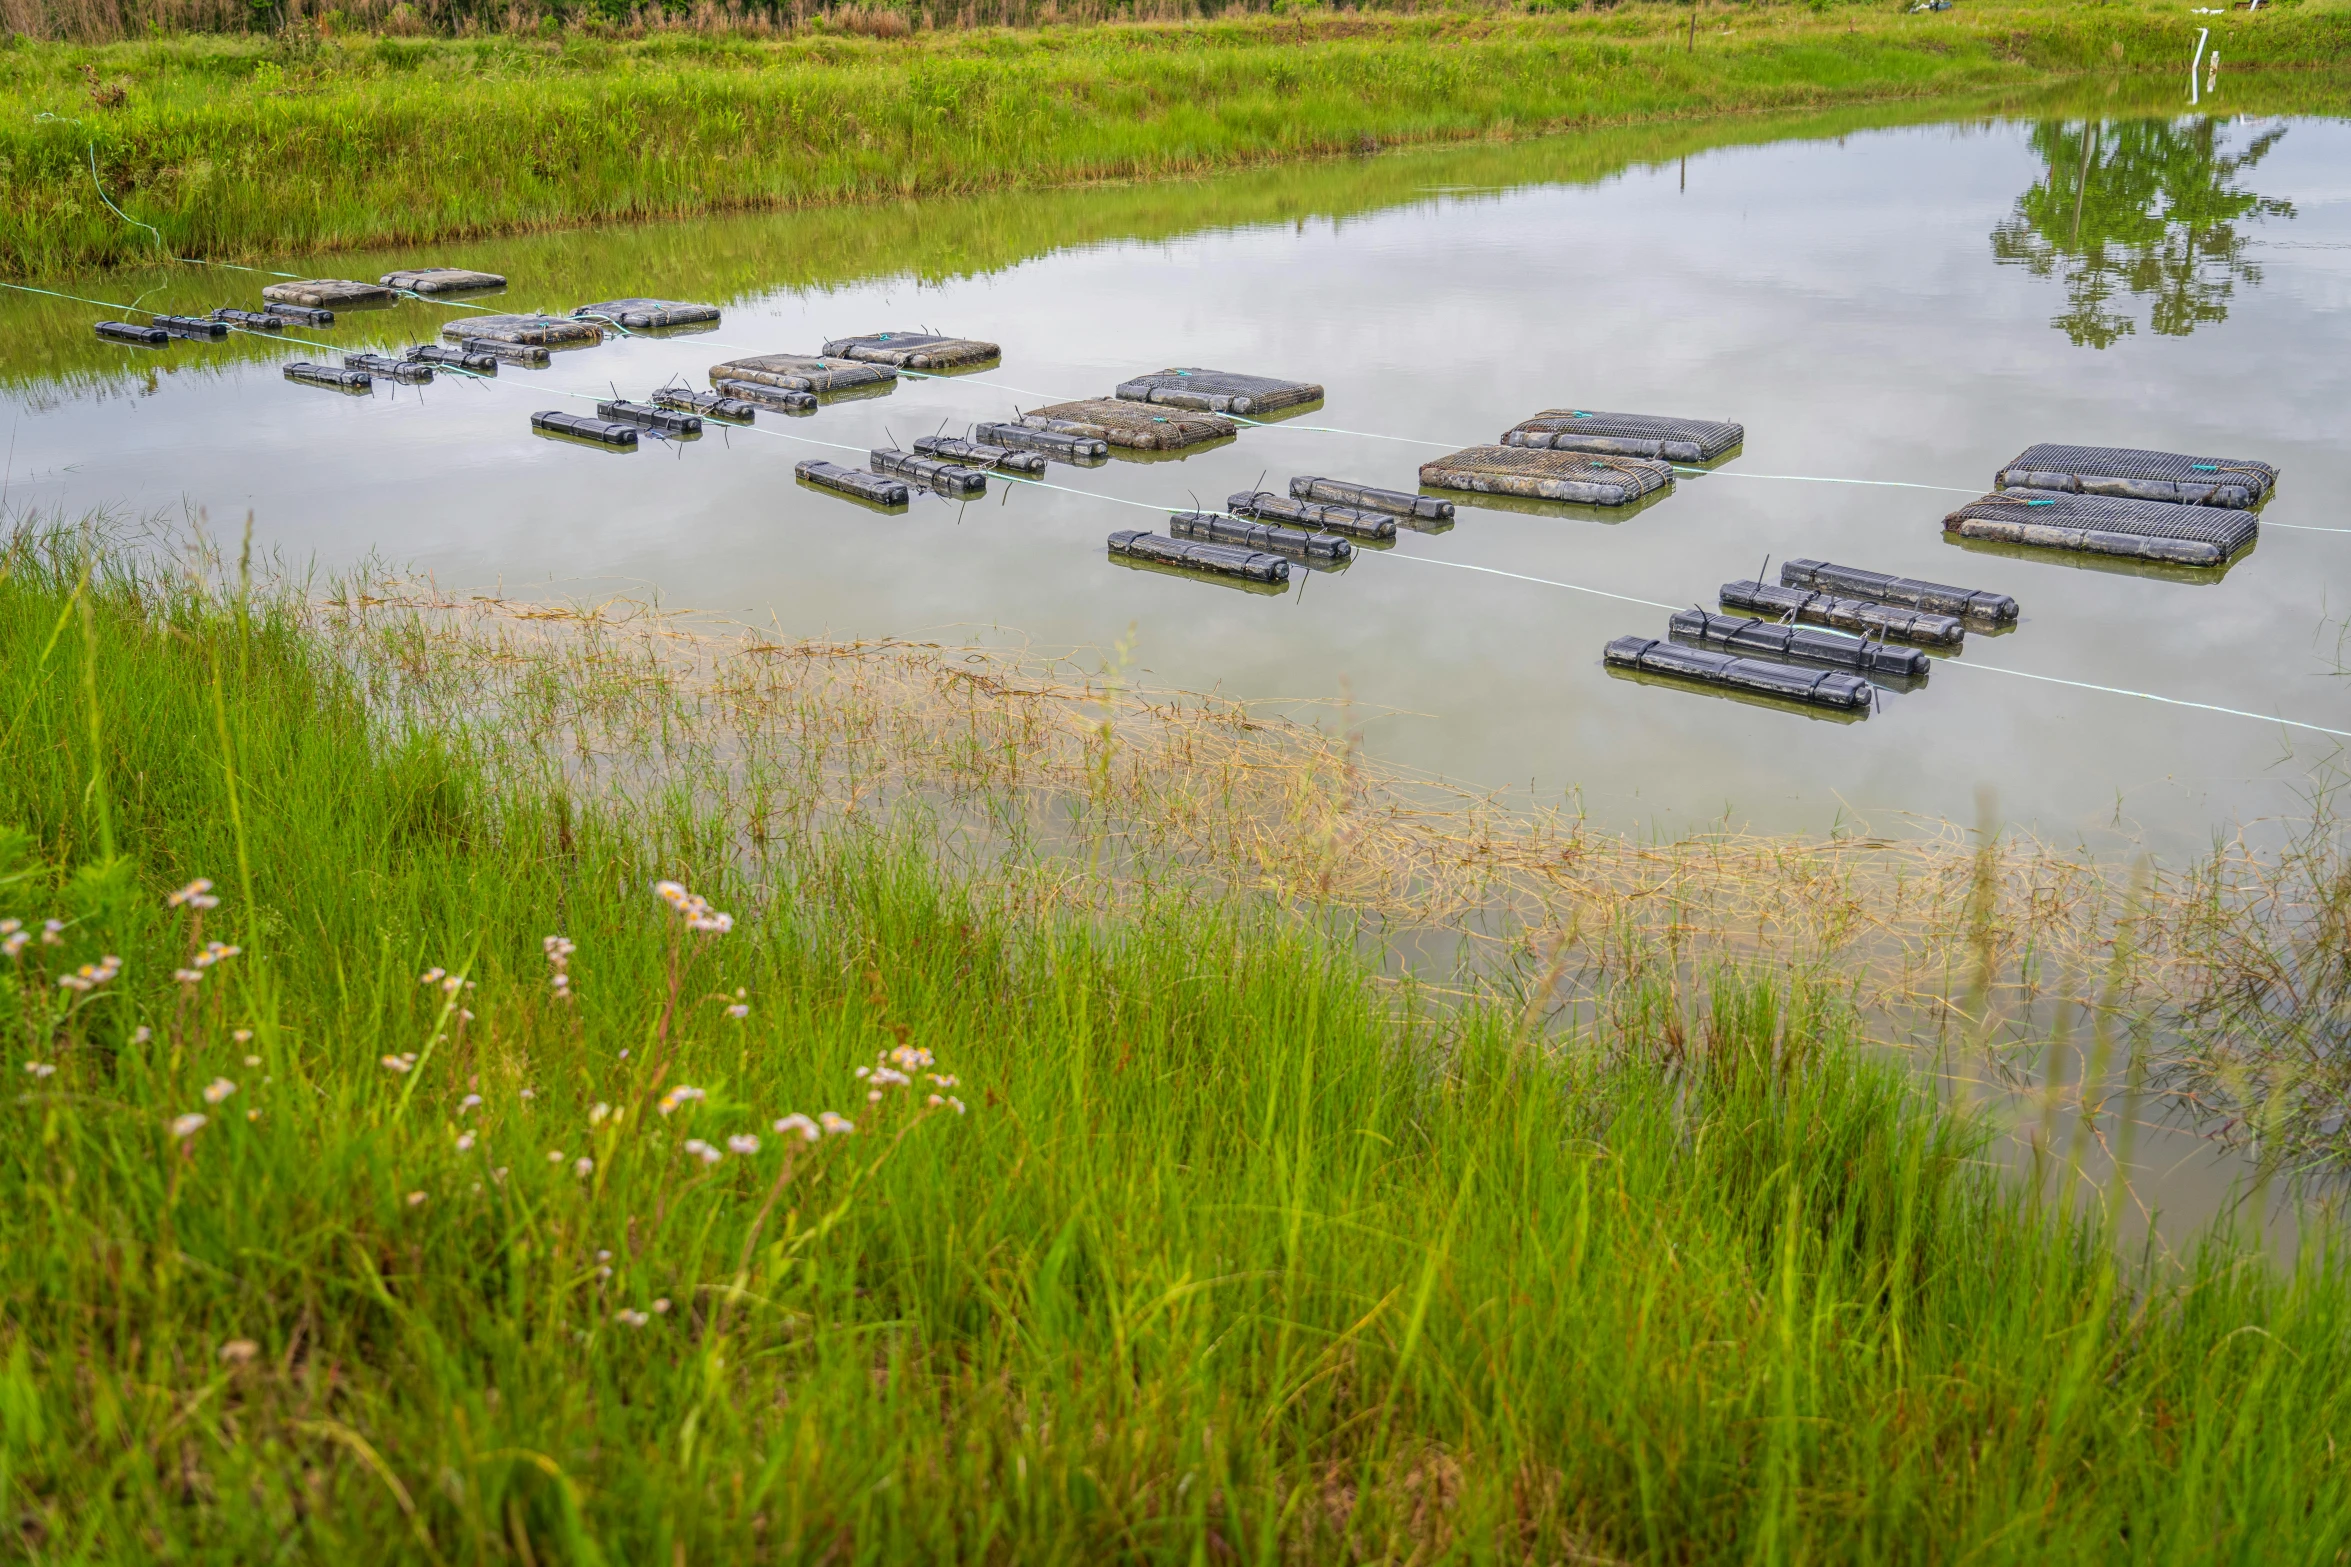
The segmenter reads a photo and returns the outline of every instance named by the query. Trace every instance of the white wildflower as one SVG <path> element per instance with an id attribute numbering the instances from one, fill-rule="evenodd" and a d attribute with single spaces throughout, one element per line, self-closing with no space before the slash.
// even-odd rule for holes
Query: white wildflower
<path id="1" fill-rule="evenodd" d="M 473 1131 L 469 1130 L 457 1136 L 455 1143 L 457 1151 L 461 1153 L 469 1152 L 474 1146 L 476 1141 L 476 1135 Z"/>
<path id="2" fill-rule="evenodd" d="M 237 1085 L 232 1081 L 225 1078 L 216 1077 L 202 1089 L 202 1096 L 207 1103 L 214 1105 L 220 1104 L 237 1092 Z"/>
<path id="3" fill-rule="evenodd" d="M 573 1172 L 576 1177 L 584 1179 L 592 1173 L 594 1168 L 594 1159 L 582 1155 L 573 1162 Z"/>
<path id="4" fill-rule="evenodd" d="M 190 1137 L 208 1123 L 208 1117 L 200 1113 L 188 1113 L 175 1118 L 169 1125 L 170 1134 L 174 1139 L 183 1140 Z"/>
<path id="5" fill-rule="evenodd" d="M 27 1061 L 24 1065 L 24 1070 L 36 1079 L 45 1079 L 54 1075 L 56 1069 L 55 1064 L 37 1061 Z"/>
<path id="6" fill-rule="evenodd" d="M 830 1110 L 820 1113 L 818 1121 L 826 1135 L 846 1135 L 855 1132 L 854 1122 Z"/>
<path id="7" fill-rule="evenodd" d="M 797 1135 L 807 1142 L 816 1142 L 822 1135 L 816 1123 L 804 1114 L 794 1113 L 777 1120 L 773 1124 L 772 1130 L 779 1135 Z"/>
<path id="8" fill-rule="evenodd" d="M 735 1155 L 747 1157 L 757 1154 L 760 1148 L 760 1140 L 753 1134 L 733 1134 L 727 1140 L 727 1146 Z"/>

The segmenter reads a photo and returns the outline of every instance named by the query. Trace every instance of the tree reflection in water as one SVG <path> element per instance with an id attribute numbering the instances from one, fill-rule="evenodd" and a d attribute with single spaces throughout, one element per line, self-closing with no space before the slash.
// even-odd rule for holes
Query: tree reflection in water
<path id="1" fill-rule="evenodd" d="M 2294 217 L 2293 205 L 2239 188 L 2238 175 L 2258 164 L 2285 133 L 2284 126 L 2263 130 L 2237 151 L 2224 146 L 2221 121 L 2197 119 L 2041 123 L 2031 131 L 2031 145 L 2047 167 L 2043 178 L 2019 198 L 2014 212 L 1991 235 L 1995 259 L 2062 282 L 2070 307 L 2052 322 L 2075 344 L 2103 348 L 2136 331 L 2135 299 L 2147 298 L 2152 331 L 2178 337 L 2225 318 L 2237 282 L 2257 284 L 2262 276 L 2239 225 L 2269 217 Z"/>

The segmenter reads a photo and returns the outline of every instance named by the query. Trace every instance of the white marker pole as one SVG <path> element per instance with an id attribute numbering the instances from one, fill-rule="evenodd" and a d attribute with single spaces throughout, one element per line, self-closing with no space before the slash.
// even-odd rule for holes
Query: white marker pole
<path id="1" fill-rule="evenodd" d="M 2194 57 L 2192 58 L 2190 78 L 2191 94 L 2191 106 L 2195 106 L 2200 102 L 2199 87 L 2199 69 L 2206 40 L 2209 34 L 2209 28 L 2200 28 Z"/>

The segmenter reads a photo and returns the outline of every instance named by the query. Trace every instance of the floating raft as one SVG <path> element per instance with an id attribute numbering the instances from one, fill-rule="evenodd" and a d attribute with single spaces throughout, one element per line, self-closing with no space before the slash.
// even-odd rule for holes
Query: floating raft
<path id="1" fill-rule="evenodd" d="M 1857 671 L 1863 674 L 1909 679 L 1927 675 L 1931 664 L 1926 654 L 1916 648 L 1902 647 L 1783 624 L 1740 617 L 1719 616 L 1694 608 L 1674 613 L 1668 629 L 1675 639 L 1735 654 L 1759 654 Z"/>
<path id="2" fill-rule="evenodd" d="M 973 438 L 991 445 L 1030 451 L 1067 462 L 1097 460 L 1107 457 L 1108 443 L 1099 437 L 1033 428 L 1024 424 L 998 423 L 980 423 L 973 428 Z"/>
<path id="3" fill-rule="evenodd" d="M 1958 618 L 1903 607 L 1838 597 L 1826 593 L 1744 580 L 1722 584 L 1719 593 L 1721 604 L 1776 619 L 1792 617 L 1794 621 L 1906 642 L 1956 648 L 1964 643 L 1965 623 Z"/>
<path id="4" fill-rule="evenodd" d="M 1295 525 L 1376 540 L 1393 540 L 1397 527 L 1394 516 L 1346 505 L 1294 499 L 1263 491 L 1238 492 L 1228 497 L 1227 510 L 1238 516 Z"/>
<path id="5" fill-rule="evenodd" d="M 2217 507 L 2016 489 L 1991 493 L 1947 515 L 1944 530 L 1963 538 L 2199 566 L 2219 566 L 2256 539 L 2259 525 L 2251 512 Z"/>
<path id="6" fill-rule="evenodd" d="M 409 361 L 441 368 L 455 369 L 483 375 L 495 375 L 500 361 L 494 354 L 447 348 L 431 344 L 418 344 L 407 349 L 404 357 Z"/>
<path id="7" fill-rule="evenodd" d="M 1867 711 L 1874 699 L 1872 683 L 1859 675 L 1831 670 L 1807 671 L 1791 665 L 1738 657 L 1709 649 L 1683 647 L 1671 641 L 1629 636 L 1608 643 L 1603 658 L 1608 665 L 1679 677 L 1706 684 L 1846 711 Z"/>
<path id="8" fill-rule="evenodd" d="M 391 287 L 343 279 L 284 280 L 265 286 L 262 291 L 263 301 L 315 309 L 336 309 L 388 305 L 397 298 Z"/>
<path id="9" fill-rule="evenodd" d="M 343 364 L 346 368 L 364 371 L 373 377 L 411 384 L 430 382 L 435 374 L 433 365 L 413 359 L 395 359 L 376 353 L 363 352 L 344 354 Z"/>
<path id="10" fill-rule="evenodd" d="M 633 424 L 667 435 L 678 436 L 699 436 L 704 423 L 698 415 L 627 400 L 614 399 L 597 403 L 597 414 L 602 419 Z"/>
<path id="11" fill-rule="evenodd" d="M 1553 408 L 1519 423 L 1501 437 L 1503 445 L 1538 449 L 1567 450 L 1686 463 L 1708 463 L 1738 448 L 1745 438 L 1742 424 L 1660 416 Z"/>
<path id="12" fill-rule="evenodd" d="M 1146 404 L 1113 398 L 1080 400 L 1038 408 L 1020 416 L 1019 423 L 1025 427 L 1097 439 L 1113 447 L 1152 451 L 1177 450 L 1234 436 L 1238 427 L 1229 420 L 1213 414 L 1182 412 L 1155 415 Z"/>
<path id="13" fill-rule="evenodd" d="M 518 314 L 514 315 L 484 315 L 446 325 L 441 333 L 445 340 L 470 342 L 480 340 L 544 348 L 596 345 L 603 340 L 603 329 L 593 323 L 573 318 Z"/>
<path id="14" fill-rule="evenodd" d="M 716 379 L 714 383 L 714 391 L 727 399 L 743 404 L 791 413 L 813 412 L 819 404 L 815 392 L 787 389 L 752 381 L 732 379 Z"/>
<path id="15" fill-rule="evenodd" d="M 1113 554 L 1263 583 L 1281 583 L 1289 581 L 1290 561 L 1279 555 L 1240 547 L 1175 539 L 1141 530 L 1123 530 L 1109 535 L 1108 548 Z"/>
<path id="16" fill-rule="evenodd" d="M 1332 503 L 1426 521 L 1448 521 L 1454 518 L 1456 509 L 1453 501 L 1373 487 L 1349 481 L 1313 476 L 1292 477 L 1288 493 L 1295 499 Z"/>
<path id="17" fill-rule="evenodd" d="M 639 443 L 639 427 L 632 423 L 588 417 L 557 411 L 542 411 L 531 414 L 531 428 L 537 432 L 568 437 L 620 449 L 635 450 Z"/>
<path id="18" fill-rule="evenodd" d="M 504 288 L 508 280 L 502 275 L 460 268 L 428 267 L 395 271 L 382 276 L 378 281 L 387 289 L 426 295 L 435 295 Z"/>
<path id="19" fill-rule="evenodd" d="M 372 387 L 372 378 L 367 371 L 345 367 L 320 365 L 308 362 L 294 362 L 282 366 L 283 377 L 294 382 L 350 392 L 369 392 Z"/>
<path id="20" fill-rule="evenodd" d="M 1895 604 L 1992 624 L 2011 624 L 2019 618 L 2019 605 L 2013 597 L 1984 590 L 1972 590 L 1808 559 L 1783 561 L 1779 579 L 1784 586 L 1822 591 L 1888 604 Z"/>
<path id="21" fill-rule="evenodd" d="M 500 339 L 479 337 L 465 337 L 458 340 L 460 349 L 467 354 L 488 356 L 496 361 L 531 368 L 546 368 L 552 362 L 550 353 L 545 347 L 508 342 Z"/>
<path id="22" fill-rule="evenodd" d="M 105 340 L 136 346 L 155 347 L 167 346 L 171 335 L 162 328 L 117 321 L 98 321 L 94 327 L 95 334 Z"/>
<path id="23" fill-rule="evenodd" d="M 2147 450 L 2043 444 L 2031 447 L 2004 466 L 1994 483 L 2001 487 L 2247 510 L 2265 503 L 2279 475 L 2271 464 L 2244 459 L 2201 457 Z"/>
<path id="24" fill-rule="evenodd" d="M 1117 399 L 1224 415 L 1262 414 L 1321 400 L 1325 393 L 1322 385 L 1198 368 L 1172 368 L 1129 379 L 1113 389 Z"/>
<path id="25" fill-rule="evenodd" d="M 796 475 L 807 482 L 871 503 L 887 506 L 902 506 L 909 502 L 910 492 L 906 482 L 819 459 L 805 459 L 796 464 Z"/>
<path id="26" fill-rule="evenodd" d="M 793 391 L 821 393 L 896 381 L 896 371 L 889 367 L 831 357 L 773 354 L 736 359 L 712 366 L 708 372 L 714 387 L 723 381 L 745 382 Z"/>
<path id="27" fill-rule="evenodd" d="M 1032 474 L 1044 472 L 1046 459 L 1043 453 L 953 437 L 928 436 L 916 438 L 912 448 L 918 454 L 965 464 L 985 470 L 990 469 Z"/>
<path id="28" fill-rule="evenodd" d="M 281 303 L 267 303 L 265 313 L 278 319 L 281 323 L 315 327 L 333 326 L 336 319 L 333 309 Z"/>
<path id="29" fill-rule="evenodd" d="M 284 316 L 267 312 L 254 312 L 228 307 L 219 307 L 210 312 L 210 318 L 231 327 L 264 332 L 282 332 L 288 322 Z"/>
<path id="30" fill-rule="evenodd" d="M 208 317 L 188 317 L 172 315 L 156 315 L 151 318 L 151 324 L 174 337 L 202 340 L 219 340 L 228 337 L 229 323 Z"/>
<path id="31" fill-rule="evenodd" d="M 1313 561 L 1342 562 L 1352 558 L 1353 548 L 1347 539 L 1334 534 L 1317 533 L 1217 513 L 1187 512 L 1170 515 L 1170 533 L 1179 538 L 1241 547 Z"/>
<path id="32" fill-rule="evenodd" d="M 572 313 L 575 318 L 607 322 L 631 331 L 652 331 L 682 326 L 719 323 L 722 314 L 718 307 L 701 303 L 628 297 L 578 306 Z"/>
<path id="33" fill-rule="evenodd" d="M 826 356 L 917 370 L 941 370 L 1000 359 L 1001 347 L 995 343 L 919 333 L 886 332 L 826 341 L 821 351 Z"/>
<path id="34" fill-rule="evenodd" d="M 658 389 L 651 399 L 662 407 L 734 422 L 749 423 L 755 419 L 757 408 L 751 401 L 717 392 L 702 392 L 675 386 Z"/>
<path id="35" fill-rule="evenodd" d="M 982 472 L 938 459 L 892 448 L 869 451 L 869 465 L 874 473 L 907 479 L 944 494 L 967 497 L 985 493 L 987 476 Z"/>
<path id="36" fill-rule="evenodd" d="M 1431 487 L 1607 507 L 1627 505 L 1673 488 L 1672 468 L 1661 462 L 1639 458 L 1496 445 L 1472 447 L 1421 466 L 1420 482 Z"/>

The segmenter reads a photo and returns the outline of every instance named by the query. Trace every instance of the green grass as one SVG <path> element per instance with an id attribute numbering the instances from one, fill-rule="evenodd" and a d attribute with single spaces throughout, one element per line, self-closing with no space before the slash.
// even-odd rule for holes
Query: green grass
<path id="1" fill-rule="evenodd" d="M 56 539 L 20 536 L 0 576 L 0 800 L 7 916 L 66 924 L 0 974 L 9 1090 L 0 1171 L 0 1480 L 15 1551 L 34 1561 L 1396 1560 L 2334 1562 L 2351 1542 L 2351 1496 L 2335 1440 L 2351 1413 L 2351 1280 L 2316 1243 L 2283 1272 L 2217 1234 L 2176 1265 L 2116 1261 L 2109 1215 L 2048 1210 L 1979 1159 L 1986 1133 L 1859 1045 L 1833 1002 L 1767 977 L 1718 973 L 1703 995 L 1659 994 L 1624 1033 L 1532 1040 L 1494 1009 L 1433 1010 L 1371 980 L 1345 948 L 1240 905 L 1165 902 L 1087 922 L 1008 914 L 985 884 L 949 885 L 910 840 L 801 841 L 742 858 L 686 809 L 627 832 L 597 806 L 494 771 L 461 733 L 388 733 L 283 602 L 212 598 Z M 932 1051 L 968 1115 L 852 1075 L 898 1045 Z M 734 911 L 731 933 L 692 934 L 650 891 L 667 874 Z M 771 1123 L 831 1108 L 859 1130 L 805 1146 Z M 163 893 L 200 874 L 221 884 L 201 931 Z M 200 938 L 240 946 L 192 986 L 171 979 Z M 543 937 L 573 939 L 573 1002 L 555 999 Z M 54 979 L 112 952 L 122 975 L 80 995 Z M 685 1141 L 762 1140 L 706 1165 Z M 470 976 L 454 999 L 423 971 Z"/>
<path id="2" fill-rule="evenodd" d="M 0 55 L 0 94 L 20 111 L 0 121 L 0 163 L 13 198 L 0 213 L 0 273 L 25 277 L 171 254 L 240 260 L 337 247 L 440 241 L 571 224 L 1185 173 L 1402 143 L 1513 135 L 1739 111 L 1791 111 L 1903 98 L 2036 89 L 2087 74 L 2178 76 L 2193 40 L 2176 11 L 2146 1 L 2090 6 L 2022 0 L 1918 17 L 1864 5 L 1737 7 L 1710 15 L 1693 51 L 1681 6 L 1635 5 L 1604 13 L 1357 16 L 928 33 L 900 42 L 811 34 L 775 41 L 674 32 L 641 38 L 346 39 L 298 51 L 255 37 L 177 38 L 93 48 L 17 41 Z M 2234 82 L 2265 70 L 2339 63 L 2351 38 L 2351 8 L 2310 3 L 2215 19 Z M 153 235 L 110 212 L 92 183 L 91 156 L 109 197 Z"/>

